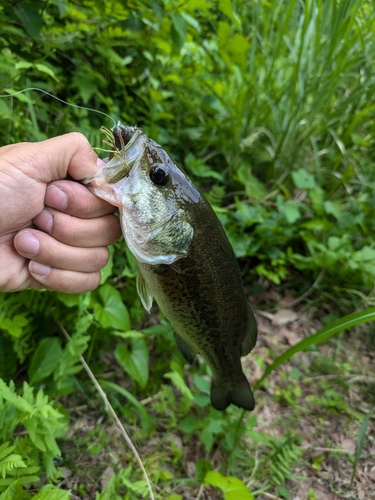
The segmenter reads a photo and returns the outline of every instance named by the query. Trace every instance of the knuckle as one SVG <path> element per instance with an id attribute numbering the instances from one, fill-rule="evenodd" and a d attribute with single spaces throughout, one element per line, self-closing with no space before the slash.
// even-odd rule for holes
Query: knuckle
<path id="1" fill-rule="evenodd" d="M 72 142 L 73 142 L 79 146 L 84 147 L 91 147 L 87 139 L 84 134 L 81 133 L 76 131 L 72 131 L 74 132 L 70 132 L 66 135 L 69 135 Z"/>

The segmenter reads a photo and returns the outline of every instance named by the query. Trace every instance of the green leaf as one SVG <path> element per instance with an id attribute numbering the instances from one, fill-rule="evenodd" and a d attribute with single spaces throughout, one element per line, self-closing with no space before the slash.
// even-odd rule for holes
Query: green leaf
<path id="1" fill-rule="evenodd" d="M 17 3 L 14 9 L 17 16 L 20 20 L 24 26 L 27 32 L 32 38 L 37 39 L 42 28 L 43 24 L 43 18 L 39 11 L 44 7 L 44 1 L 35 1 L 31 2 L 27 1 L 22 1 Z"/>
<path id="2" fill-rule="evenodd" d="M 266 187 L 264 185 L 257 177 L 252 174 L 251 167 L 246 163 L 242 163 L 238 169 L 235 175 L 235 179 L 237 180 L 246 187 L 246 193 L 252 198 L 256 200 L 262 200 L 266 197 L 267 193 Z"/>
<path id="3" fill-rule="evenodd" d="M 312 189 L 316 187 L 315 177 L 304 169 L 299 169 L 299 170 L 292 172 L 292 176 L 295 186 L 300 189 Z"/>
<path id="4" fill-rule="evenodd" d="M 56 81 L 58 82 L 59 80 L 55 74 L 52 68 L 49 67 L 44 64 L 38 63 L 37 64 L 36 62 L 35 67 L 37 70 L 50 76 Z"/>
<path id="5" fill-rule="evenodd" d="M 82 301 L 83 294 L 67 294 L 60 292 L 56 294 L 56 295 L 59 301 L 60 301 L 65 305 L 70 308 L 75 306 L 79 306 Z M 85 295 L 89 296 L 89 293 Z"/>
<path id="6" fill-rule="evenodd" d="M 187 29 L 188 25 L 184 17 L 180 14 L 176 13 L 177 14 L 172 14 L 171 35 L 173 43 L 173 51 L 175 54 L 179 54 L 184 44 L 186 39 Z"/>
<path id="7" fill-rule="evenodd" d="M 54 4 L 58 7 L 60 16 L 61 18 L 67 11 L 68 13 L 69 9 L 67 5 L 65 4 L 63 0 L 50 0 L 50 3 Z"/>
<path id="8" fill-rule="evenodd" d="M 0 328 L 7 331 L 11 336 L 17 338 L 21 337 L 25 326 L 29 324 L 28 319 L 21 315 L 16 315 L 12 318 L 6 318 L 0 321 Z"/>
<path id="9" fill-rule="evenodd" d="M 214 442 L 214 436 L 212 432 L 207 428 L 209 427 L 205 427 L 201 432 L 199 436 L 200 442 L 204 445 L 207 452 L 211 449 Z"/>
<path id="10" fill-rule="evenodd" d="M 299 209 L 298 203 L 294 201 L 290 201 L 286 202 L 285 201 L 281 195 L 277 195 L 277 204 L 280 211 L 284 216 L 286 220 L 289 224 L 293 224 L 295 222 L 299 219 L 301 215 Z"/>
<path id="11" fill-rule="evenodd" d="M 114 247 L 113 245 L 112 245 L 108 247 L 110 255 L 107 263 L 103 269 L 101 269 L 101 280 L 100 284 L 104 284 L 107 280 L 112 274 L 113 267 Z"/>
<path id="12" fill-rule="evenodd" d="M 141 417 L 142 427 L 148 429 L 151 425 L 151 419 L 145 407 L 128 391 L 119 385 L 109 381 L 103 380 L 99 380 L 99 384 L 104 390 L 108 389 L 118 393 L 125 397 L 128 401 L 135 409 L 139 413 Z"/>
<path id="13" fill-rule="evenodd" d="M 338 201 L 325 201 L 324 204 L 325 213 L 333 215 L 338 220 L 340 216 L 342 211 L 342 204 Z"/>
<path id="14" fill-rule="evenodd" d="M 212 169 L 202 160 L 195 157 L 192 153 L 188 153 L 188 154 L 185 158 L 185 163 L 189 171 L 191 171 L 195 176 L 200 177 L 207 178 L 211 177 L 216 179 L 219 181 L 223 181 L 223 174 L 216 171 Z"/>
<path id="15" fill-rule="evenodd" d="M 221 45 L 224 46 L 227 42 L 231 34 L 231 28 L 229 24 L 227 22 L 219 21 L 218 26 L 217 34 Z"/>
<path id="16" fill-rule="evenodd" d="M 233 39 L 228 42 L 226 46 L 226 50 L 230 57 L 232 61 L 240 65 L 244 68 L 246 64 L 247 54 L 250 48 L 250 45 L 248 41 L 242 34 L 236 33 L 233 38 Z"/>
<path id="17" fill-rule="evenodd" d="M 94 302 L 94 316 L 103 328 L 110 328 L 125 331 L 130 330 L 131 326 L 128 310 L 122 301 L 121 294 L 109 284 L 105 284 L 99 288 L 98 293 L 101 302 Z"/>
<path id="18" fill-rule="evenodd" d="M 212 465 L 210 461 L 204 458 L 201 458 L 196 461 L 195 465 L 196 471 L 196 475 L 199 483 L 203 483 L 207 473 L 212 470 Z"/>
<path id="19" fill-rule="evenodd" d="M 28 69 L 34 65 L 30 62 L 25 61 L 21 61 L 17 63 L 16 63 L 15 67 L 17 70 L 22 69 Z"/>
<path id="20" fill-rule="evenodd" d="M 240 28 L 240 18 L 236 15 L 235 14 L 233 10 L 233 6 L 231 0 L 219 0 L 218 9 L 222 12 L 235 24 L 237 28 Z"/>
<path id="21" fill-rule="evenodd" d="M 125 332 L 123 331 L 117 331 L 115 330 L 110 333 L 115 336 L 123 339 L 140 338 L 144 338 L 144 334 L 143 333 L 136 330 L 130 330 Z"/>
<path id="22" fill-rule="evenodd" d="M 42 339 L 33 355 L 29 370 L 30 383 L 35 384 L 48 377 L 56 368 L 62 357 L 62 349 L 57 338 L 51 338 Z"/>
<path id="23" fill-rule="evenodd" d="M 144 339 L 141 339 L 134 339 L 130 342 L 131 348 L 129 349 L 125 344 L 121 343 L 118 344 L 115 351 L 115 355 L 120 364 L 127 373 L 131 377 L 139 383 L 141 387 L 145 387 L 148 381 L 149 373 L 149 352 L 148 347 Z"/>
<path id="24" fill-rule="evenodd" d="M 200 427 L 201 422 L 193 415 L 188 415 L 180 422 L 179 427 L 184 433 L 189 434 L 190 434 L 195 431 Z"/>
<path id="25" fill-rule="evenodd" d="M 315 333 L 304 339 L 293 346 L 275 359 L 273 363 L 267 368 L 260 379 L 255 384 L 254 389 L 258 388 L 267 377 L 273 371 L 284 362 L 292 358 L 294 354 L 305 350 L 310 347 L 324 342 L 333 336 L 345 330 L 366 322 L 375 321 L 375 307 L 368 309 L 345 316 L 328 324 L 320 329 Z"/>
<path id="26" fill-rule="evenodd" d="M 208 471 L 204 479 L 204 482 L 218 488 L 223 492 L 225 500 L 254 500 L 254 498 L 245 485 L 241 480 L 235 477 L 231 476 L 224 476 L 218 472 L 214 471 Z"/>

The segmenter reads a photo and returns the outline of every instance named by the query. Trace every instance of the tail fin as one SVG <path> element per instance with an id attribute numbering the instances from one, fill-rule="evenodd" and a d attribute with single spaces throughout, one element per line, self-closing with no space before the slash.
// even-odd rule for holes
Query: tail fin
<path id="1" fill-rule="evenodd" d="M 243 379 L 236 383 L 230 382 L 231 383 L 218 381 L 213 378 L 211 388 L 211 403 L 214 408 L 218 410 L 224 410 L 231 404 L 249 411 L 253 410 L 255 405 L 254 398 L 248 381 L 243 374 Z"/>

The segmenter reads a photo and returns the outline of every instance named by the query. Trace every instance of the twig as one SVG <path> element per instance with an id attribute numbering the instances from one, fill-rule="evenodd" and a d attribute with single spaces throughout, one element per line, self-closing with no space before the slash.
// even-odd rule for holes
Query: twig
<path id="1" fill-rule="evenodd" d="M 262 496 L 263 495 L 272 500 L 282 500 L 281 498 L 267 492 L 262 492 Z"/>
<path id="2" fill-rule="evenodd" d="M 315 281 L 312 285 L 306 292 L 296 299 L 287 305 L 286 307 L 291 308 L 297 305 L 312 294 L 315 289 L 317 288 L 324 276 L 324 270 L 322 270 Z"/>
<path id="3" fill-rule="evenodd" d="M 254 457 L 255 463 L 252 472 L 249 479 L 246 484 L 246 487 L 249 488 L 252 482 L 258 468 L 259 464 L 259 458 L 258 460 L 259 454 L 259 450 L 257 445 L 255 452 L 255 459 Z"/>
<path id="4" fill-rule="evenodd" d="M 153 395 L 155 396 L 148 397 L 140 401 L 140 403 L 144 406 L 145 406 L 154 401 L 160 398 L 158 394 Z"/>
<path id="5" fill-rule="evenodd" d="M 98 392 L 103 400 L 105 407 L 106 411 L 110 414 L 119 430 L 133 454 L 137 462 L 140 467 L 149 489 L 150 495 L 151 500 L 155 500 L 153 492 L 151 483 L 140 457 L 135 447 L 122 424 L 110 403 L 105 393 L 97 381 L 91 370 L 84 359 L 80 354 L 79 359 Z M 56 321 L 60 329 L 67 340 L 70 342 L 71 338 L 66 330 L 62 324 L 56 319 Z"/>
<path id="6" fill-rule="evenodd" d="M 255 310 L 254 312 L 259 315 L 267 319 L 272 322 L 273 318 L 273 314 L 266 311 L 259 310 Z"/>
<path id="7" fill-rule="evenodd" d="M 202 484 L 199 489 L 198 494 L 196 498 L 196 500 L 200 500 L 200 498 L 201 498 L 204 491 L 204 484 Z"/>
<path id="8" fill-rule="evenodd" d="M 318 376 L 307 377 L 301 380 L 303 382 L 314 382 L 320 379 L 334 379 L 338 378 L 343 379 L 348 379 L 348 383 L 363 382 L 371 383 L 375 381 L 375 376 L 367 375 L 340 374 L 338 372 L 338 374 L 316 375 Z"/>
<path id="9" fill-rule="evenodd" d="M 351 453 L 343 449 L 337 448 L 332 448 L 318 447 L 308 446 L 304 447 L 305 446 L 301 447 L 306 450 L 310 450 L 328 452 L 335 452 L 347 454 L 351 454 Z"/>

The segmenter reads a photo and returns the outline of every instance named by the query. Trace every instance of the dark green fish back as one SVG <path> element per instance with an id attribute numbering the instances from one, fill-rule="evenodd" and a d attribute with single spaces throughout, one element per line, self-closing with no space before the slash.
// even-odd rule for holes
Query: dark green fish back
<path id="1" fill-rule="evenodd" d="M 187 257 L 178 260 L 171 265 L 152 265 L 139 263 L 140 271 L 151 293 L 160 307 L 171 322 L 176 334 L 177 345 L 187 360 L 191 363 L 197 351 L 206 359 L 213 373 L 211 396 L 212 405 L 217 409 L 223 410 L 231 403 L 248 410 L 254 409 L 254 399 L 248 382 L 242 370 L 240 357 L 249 353 L 256 343 L 257 329 L 253 314 L 244 294 L 239 268 L 231 246 L 213 210 L 205 199 L 187 207 L 194 230 L 194 238 Z"/>

